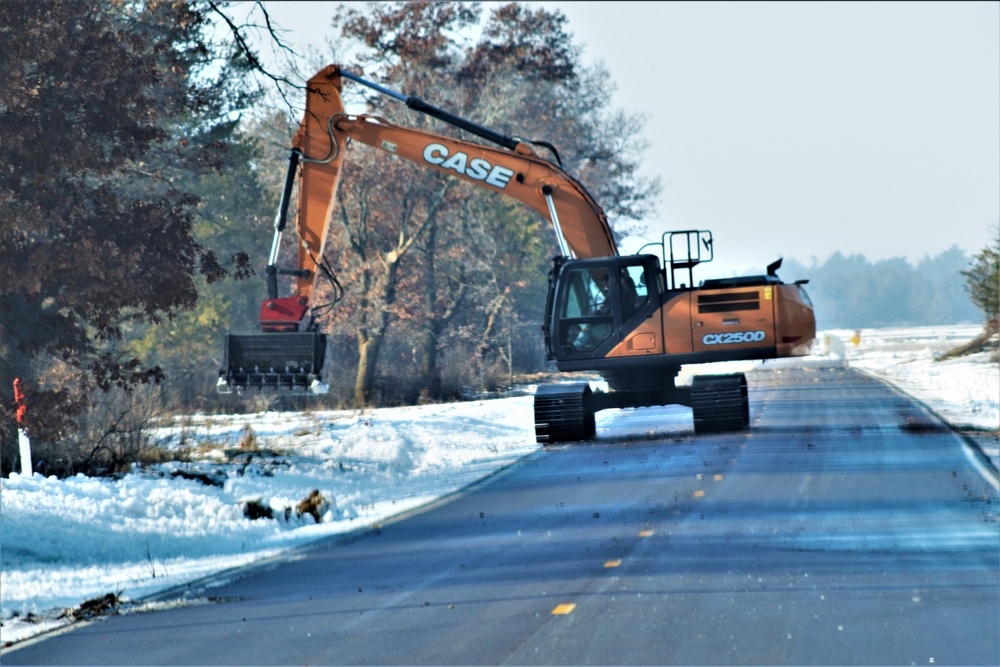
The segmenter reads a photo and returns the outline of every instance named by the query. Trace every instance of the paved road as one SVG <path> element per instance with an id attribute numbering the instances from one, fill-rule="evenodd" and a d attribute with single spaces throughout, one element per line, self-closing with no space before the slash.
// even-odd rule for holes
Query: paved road
<path id="1" fill-rule="evenodd" d="M 959 439 L 902 396 L 878 382 L 840 366 L 775 366 L 751 373 L 752 427 L 747 433 L 694 438 L 689 430 L 666 429 L 623 439 L 613 435 L 631 420 L 647 424 L 649 411 L 617 414 L 596 442 L 548 448 L 459 498 L 376 531 L 319 544 L 278 565 L 207 590 L 192 591 L 193 604 L 166 611 L 104 619 L 3 655 L 4 664 L 866 664 L 997 664 L 1000 653 L 1000 503 L 994 481 L 980 472 Z"/>

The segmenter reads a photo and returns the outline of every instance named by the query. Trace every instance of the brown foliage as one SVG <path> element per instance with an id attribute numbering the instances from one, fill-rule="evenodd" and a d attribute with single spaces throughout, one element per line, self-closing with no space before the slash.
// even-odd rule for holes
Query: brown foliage
<path id="1" fill-rule="evenodd" d="M 192 83 L 191 75 L 209 62 L 209 49 L 202 36 L 208 19 L 196 5 L 159 0 L 141 3 L 61 2 L 54 0 L 10 0 L 0 4 L 0 65 L 6 81 L 0 91 L 0 138 L 8 167 L 0 171 L 0 385 L 0 470 L 12 468 L 11 444 L 16 441 L 10 410 L 13 378 L 23 378 L 29 406 L 28 434 L 38 443 L 67 434 L 67 423 L 80 417 L 92 389 L 130 388 L 160 380 L 160 371 L 113 349 L 132 323 L 166 320 L 197 302 L 196 274 L 215 281 L 226 272 L 211 250 L 198 243 L 192 231 L 192 216 L 198 197 L 175 186 L 177 173 L 218 169 L 226 149 L 225 131 L 212 120 L 227 109 L 223 87 Z M 52 388 L 40 380 L 54 362 L 77 369 L 77 387 Z"/>

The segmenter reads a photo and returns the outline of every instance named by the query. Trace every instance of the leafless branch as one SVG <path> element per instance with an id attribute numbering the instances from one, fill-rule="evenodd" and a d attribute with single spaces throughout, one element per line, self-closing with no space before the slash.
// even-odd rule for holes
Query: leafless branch
<path id="1" fill-rule="evenodd" d="M 252 28 L 265 31 L 277 48 L 297 57 L 297 53 L 280 37 L 278 28 L 272 21 L 270 16 L 260 0 L 255 0 L 252 11 L 259 10 L 263 16 L 264 25 L 250 23 L 239 25 L 228 15 L 224 12 L 219 3 L 212 1 L 208 3 L 209 8 L 225 22 L 229 29 L 237 47 L 250 64 L 252 70 L 272 81 L 283 102 L 290 108 L 295 108 L 286 92 L 286 86 L 294 90 L 305 90 L 306 86 L 296 84 L 286 77 L 269 71 L 261 62 L 256 52 L 249 42 L 245 33 L 247 29 Z"/>

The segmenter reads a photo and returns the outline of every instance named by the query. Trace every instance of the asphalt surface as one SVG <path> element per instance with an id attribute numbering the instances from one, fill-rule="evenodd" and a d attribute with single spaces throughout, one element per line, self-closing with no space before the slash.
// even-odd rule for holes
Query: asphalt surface
<path id="1" fill-rule="evenodd" d="M 844 367 L 816 364 L 799 366 L 768 365 L 750 374 L 752 424 L 748 432 L 696 437 L 687 430 L 640 428 L 625 438 L 599 430 L 597 441 L 547 448 L 503 473 L 427 511 L 345 538 L 325 541 L 237 579 L 187 591 L 187 603 L 163 612 L 106 617 L 3 654 L 3 664 L 824 664 L 857 665 L 1000 664 L 1000 529 L 996 480 L 960 438 L 895 390 Z M 649 410 L 617 413 L 614 424 L 651 423 Z"/>

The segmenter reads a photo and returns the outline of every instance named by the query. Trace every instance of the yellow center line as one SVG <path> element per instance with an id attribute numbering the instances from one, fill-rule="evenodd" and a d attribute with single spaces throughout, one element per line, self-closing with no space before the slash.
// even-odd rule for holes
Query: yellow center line
<path id="1" fill-rule="evenodd" d="M 551 615 L 568 615 L 575 609 L 576 605 L 572 603 L 565 603 L 557 606 L 552 610 Z"/>
<path id="2" fill-rule="evenodd" d="M 651 530 L 644 530 L 639 533 L 639 537 L 648 537 L 653 535 L 655 531 Z"/>
<path id="3" fill-rule="evenodd" d="M 621 560 L 619 559 L 617 560 L 610 560 L 606 562 L 605 561 L 604 567 L 607 568 L 612 568 L 617 567 L 621 565 Z"/>
<path id="4" fill-rule="evenodd" d="M 704 496 L 706 491 L 702 490 L 698 490 L 693 493 L 693 497 L 699 498 Z"/>

